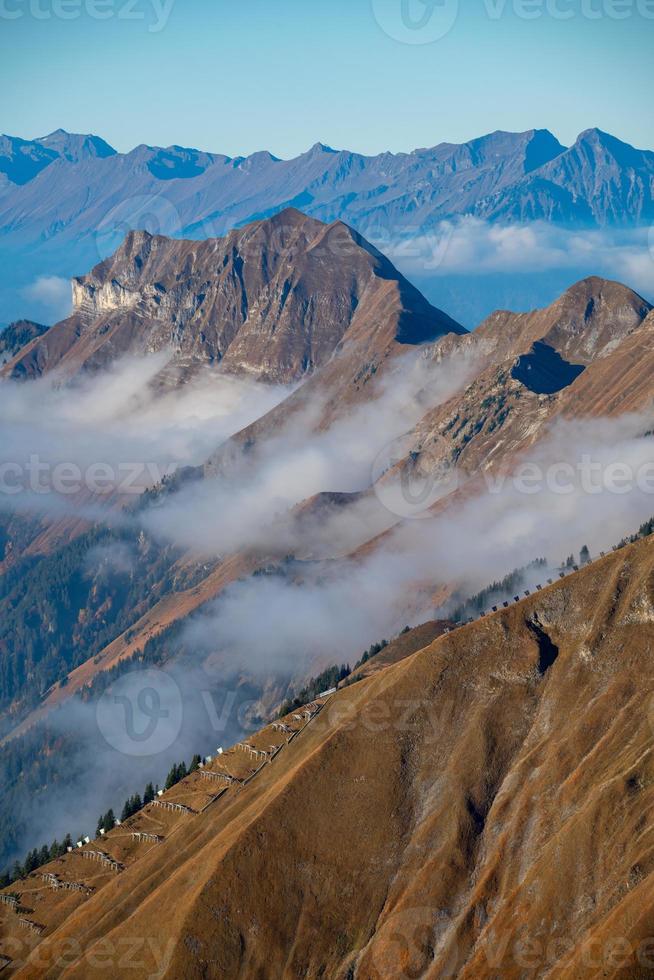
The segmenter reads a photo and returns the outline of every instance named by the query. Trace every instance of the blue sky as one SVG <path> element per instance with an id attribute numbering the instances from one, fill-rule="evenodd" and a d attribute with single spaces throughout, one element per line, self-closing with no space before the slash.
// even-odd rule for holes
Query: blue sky
<path id="1" fill-rule="evenodd" d="M 497 129 L 549 128 L 564 142 L 571 142 L 581 129 L 596 125 L 640 147 L 654 148 L 653 80 L 654 0 L 458 0 L 367 0 L 0 0 L 0 131 L 32 138 L 58 128 L 100 134 L 121 151 L 143 142 L 161 145 L 176 143 L 235 155 L 265 148 L 285 158 L 301 152 L 317 141 L 370 153 L 413 149 L 445 140 L 460 141 Z"/>

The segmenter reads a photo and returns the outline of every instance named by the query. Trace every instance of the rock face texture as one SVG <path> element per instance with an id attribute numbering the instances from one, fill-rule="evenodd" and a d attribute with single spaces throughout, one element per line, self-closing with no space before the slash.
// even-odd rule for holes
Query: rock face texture
<path id="1" fill-rule="evenodd" d="M 510 466 L 515 457 L 542 437 L 557 414 L 575 417 L 613 415 L 647 407 L 652 398 L 652 308 L 642 297 L 619 283 L 591 277 L 575 284 L 549 307 L 522 315 L 500 310 L 487 318 L 476 331 L 460 337 L 446 337 L 432 345 L 432 356 L 436 359 L 463 354 L 473 357 L 477 372 L 463 391 L 425 415 L 415 428 L 410 465 L 419 473 L 431 472 L 439 464 L 456 462 L 462 474 L 478 474 L 481 468 Z"/>
<path id="2" fill-rule="evenodd" d="M 639 327 L 631 333 L 613 350 L 591 367 L 569 388 L 563 399 L 563 410 L 565 414 L 571 416 L 582 410 L 584 414 L 615 416 L 626 412 L 642 410 L 652 402 L 652 379 L 654 375 L 654 312 L 650 311 Z"/>
<path id="3" fill-rule="evenodd" d="M 654 552 L 648 540 L 612 554 L 514 606 L 435 640 L 413 655 L 345 689 L 248 786 L 233 788 L 200 815 L 181 815 L 179 831 L 153 847 L 129 851 L 130 825 L 111 831 L 101 847 L 129 865 L 121 874 L 97 870 L 74 853 L 44 870 L 95 882 L 97 891 L 87 899 L 61 900 L 44 886 L 40 909 L 47 931 L 30 939 L 33 955 L 12 970 L 17 978 L 106 977 L 118 951 L 141 942 L 136 976 L 203 978 L 300 977 L 366 980 L 455 977 L 464 980 L 521 980 L 526 976 L 572 980 L 645 978 L 652 975 L 654 912 L 654 759 L 651 746 L 654 621 Z M 15 914 L 7 908 L 1 916 L 8 949 L 22 948 Z M 198 799 L 197 773 L 175 788 L 176 799 Z M 140 821 L 165 820 L 158 810 Z M 38 888 L 30 882 L 24 901 Z"/>
<path id="4" fill-rule="evenodd" d="M 185 363 L 220 364 L 227 370 L 277 382 L 292 382 L 324 365 L 339 347 L 366 339 L 382 350 L 392 345 L 416 345 L 451 332 L 464 333 L 463 328 L 445 314 L 433 308 L 381 253 L 341 222 L 325 225 L 289 208 L 272 218 L 232 232 L 225 238 L 198 242 L 173 240 L 143 232 L 131 232 L 113 256 L 73 282 L 74 315 L 51 328 L 46 337 L 32 344 L 9 365 L 6 372 L 14 377 L 33 377 L 57 368 L 68 375 L 83 368 L 97 370 L 123 354 L 142 354 L 167 349 Z"/>
<path id="5" fill-rule="evenodd" d="M 522 314 L 500 311 L 494 313 L 481 324 L 474 336 L 479 343 L 495 355 L 514 356 L 524 353 L 534 343 L 539 341 L 548 345 L 568 361 L 586 365 L 614 349 L 634 330 L 640 325 L 651 309 L 651 305 L 632 290 L 622 284 L 597 277 L 588 277 L 569 288 L 553 303 L 544 309 Z"/>

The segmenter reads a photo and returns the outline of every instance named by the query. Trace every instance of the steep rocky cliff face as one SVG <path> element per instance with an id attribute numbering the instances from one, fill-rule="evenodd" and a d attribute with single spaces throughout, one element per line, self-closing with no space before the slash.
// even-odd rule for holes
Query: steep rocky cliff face
<path id="1" fill-rule="evenodd" d="M 100 977 L 115 969 L 119 950 L 140 942 L 134 976 L 206 978 L 297 977 L 369 980 L 453 977 L 478 980 L 637 978 L 651 977 L 654 885 L 652 709 L 654 620 L 654 554 L 649 540 L 617 551 L 522 602 L 437 639 L 412 656 L 340 691 L 315 719 L 246 786 L 233 786 L 200 814 L 172 814 L 163 843 L 129 845 L 129 832 L 170 818 L 156 809 L 111 832 L 101 847 L 126 863 L 118 874 L 71 855 L 46 868 L 61 878 L 93 883 L 97 893 L 63 900 L 35 877 L 23 886 L 22 902 L 40 908 L 46 932 L 22 940 L 14 911 L 2 912 L 3 948 L 16 956 L 8 971 L 21 978 Z M 197 805 L 207 785 L 195 775 L 167 796 Z M 243 754 L 235 751 L 224 763 L 236 772 Z M 274 737 L 269 729 L 250 740 L 260 746 Z"/>
<path id="2" fill-rule="evenodd" d="M 383 255 L 341 222 L 326 226 L 290 208 L 275 217 L 230 233 L 226 238 L 200 242 L 178 241 L 142 232 L 130 233 L 116 253 L 88 274 L 73 281 L 74 314 L 52 328 L 42 342 L 34 342 L 5 369 L 12 377 L 32 377 L 57 368 L 68 376 L 83 368 L 97 370 L 124 354 L 140 354 L 169 349 L 176 360 L 194 364 L 221 364 L 226 370 L 278 382 L 293 382 L 326 363 L 340 346 L 365 339 L 384 349 L 390 345 L 412 345 L 435 339 L 448 331 L 465 332 L 451 318 L 432 307 Z"/>

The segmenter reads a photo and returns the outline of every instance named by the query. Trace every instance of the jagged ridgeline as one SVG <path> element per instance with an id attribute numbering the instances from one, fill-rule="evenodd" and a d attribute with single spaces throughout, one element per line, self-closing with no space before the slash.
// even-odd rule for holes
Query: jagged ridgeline
<path id="1" fill-rule="evenodd" d="M 375 229 L 387 242 L 405 234 L 427 233 L 439 223 L 464 215 L 497 222 L 538 221 L 558 222 L 567 226 L 646 225 L 653 220 L 652 181 L 654 154 L 633 147 L 598 129 L 587 129 L 567 148 L 546 130 L 533 129 L 522 133 L 494 132 L 460 144 L 447 143 L 406 153 L 370 156 L 317 144 L 293 160 L 281 160 L 264 151 L 243 159 L 177 146 L 164 148 L 141 145 L 127 153 L 118 153 L 99 137 L 59 132 L 35 141 L 0 136 L 0 152 L 7 181 L 0 208 L 5 254 L 12 259 L 0 276 L 0 285 L 8 296 L 5 306 L 21 312 L 11 274 L 28 277 L 44 267 L 44 256 L 56 255 L 59 272 L 72 275 L 92 265 L 99 250 L 113 251 L 124 222 L 132 216 L 130 202 L 150 202 L 158 229 L 173 236 L 192 238 L 216 236 L 294 203 L 321 220 L 343 219 L 366 233 Z M 88 228 L 98 229 L 98 235 L 88 235 Z M 43 228 L 51 229 L 44 241 Z"/>

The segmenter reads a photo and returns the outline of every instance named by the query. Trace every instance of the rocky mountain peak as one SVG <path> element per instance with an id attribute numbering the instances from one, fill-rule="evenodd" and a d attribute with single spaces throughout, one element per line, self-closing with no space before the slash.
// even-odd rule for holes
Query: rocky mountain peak
<path id="1" fill-rule="evenodd" d="M 507 357 L 516 357 L 526 353 L 534 343 L 542 341 L 567 360 L 585 365 L 607 353 L 642 323 L 651 308 L 650 304 L 631 289 L 619 283 L 592 275 L 570 286 L 551 306 L 528 313 L 518 314 L 500 310 L 488 317 L 475 333 L 478 342 L 495 351 L 504 351 Z"/>
<path id="2" fill-rule="evenodd" d="M 72 163 L 76 163 L 82 160 L 93 158 L 98 158 L 102 159 L 116 155 L 117 151 L 104 140 L 96 135 L 88 134 L 72 134 L 60 128 L 47 135 L 36 140 L 40 145 L 56 152 L 58 156 Z"/>
<path id="3" fill-rule="evenodd" d="M 143 231 L 131 231 L 115 253 L 85 275 L 73 279 L 74 315 L 49 330 L 47 345 L 32 347 L 25 358 L 20 355 L 4 370 L 17 376 L 39 374 L 58 366 L 69 372 L 102 367 L 121 354 L 170 350 L 173 355 L 198 364 L 222 364 L 225 369 L 270 381 L 290 383 L 321 366 L 343 345 L 358 345 L 368 358 L 405 344 L 416 345 L 450 332 L 465 333 L 461 326 L 431 305 L 379 251 L 341 221 L 326 225 L 291 207 L 266 220 L 254 222 L 230 232 L 225 238 L 193 241 L 171 239 Z"/>
<path id="4" fill-rule="evenodd" d="M 521 159 L 523 172 L 527 173 L 554 159 L 566 149 L 549 130 L 534 130 L 521 133 L 515 133 L 499 130 L 470 141 L 462 146 L 469 149 L 476 163 L 490 164 L 500 159 Z"/>

